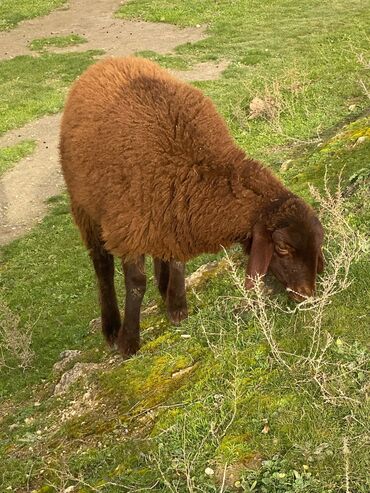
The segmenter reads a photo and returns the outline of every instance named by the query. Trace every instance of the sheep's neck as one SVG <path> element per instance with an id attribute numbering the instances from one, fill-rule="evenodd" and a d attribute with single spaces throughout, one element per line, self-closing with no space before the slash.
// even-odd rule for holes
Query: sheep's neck
<path id="1" fill-rule="evenodd" d="M 203 184 L 201 205 L 198 216 L 199 221 L 193 221 L 193 228 L 194 234 L 204 246 L 205 251 L 215 251 L 222 246 L 226 247 L 234 243 L 242 241 L 250 236 L 255 223 L 259 221 L 265 221 L 270 211 L 292 195 L 270 171 L 257 162 L 244 158 L 232 168 L 234 172 L 228 176 L 213 177 Z"/>

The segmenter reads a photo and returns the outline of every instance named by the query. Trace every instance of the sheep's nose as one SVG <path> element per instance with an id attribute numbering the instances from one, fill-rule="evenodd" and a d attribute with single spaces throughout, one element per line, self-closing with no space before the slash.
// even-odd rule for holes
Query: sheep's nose
<path id="1" fill-rule="evenodd" d="M 309 297 L 313 295 L 314 293 L 314 289 L 306 285 L 301 285 L 303 286 L 299 286 L 296 291 L 301 295 L 304 297 Z"/>

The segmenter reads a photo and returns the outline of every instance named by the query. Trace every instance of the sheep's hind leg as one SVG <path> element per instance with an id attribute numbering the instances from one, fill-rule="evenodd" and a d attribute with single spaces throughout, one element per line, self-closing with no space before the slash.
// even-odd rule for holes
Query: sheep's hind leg
<path id="1" fill-rule="evenodd" d="M 88 249 L 94 268 L 98 284 L 99 298 L 101 310 L 101 321 L 102 331 L 108 343 L 113 346 L 121 325 L 121 319 L 117 301 L 114 283 L 114 257 L 106 251 L 100 238 L 100 228 L 85 212 L 82 208 L 74 206 L 72 210 L 73 215 L 81 233 L 82 238 Z"/>
<path id="2" fill-rule="evenodd" d="M 117 336 L 121 323 L 120 313 L 119 312 L 114 284 L 114 257 L 101 247 L 97 247 L 90 250 L 90 255 L 92 259 L 95 271 L 98 281 L 99 297 L 101 308 L 101 319 L 102 331 L 109 345 L 113 346 Z"/>
<path id="3" fill-rule="evenodd" d="M 139 350 L 140 344 L 140 311 L 142 302 L 146 288 L 146 280 L 144 260 L 143 254 L 136 262 L 123 262 L 123 266 L 125 277 L 126 296 L 125 309 L 125 315 L 124 322 L 119 332 L 117 339 L 117 346 L 122 355 L 127 356 L 134 354 Z"/>
<path id="4" fill-rule="evenodd" d="M 171 260 L 169 264 L 169 278 L 166 301 L 168 314 L 170 321 L 176 325 L 177 325 L 188 316 L 185 285 L 185 264 L 179 261 Z"/>
<path id="5" fill-rule="evenodd" d="M 169 282 L 170 263 L 156 258 L 154 258 L 154 270 L 156 282 L 159 291 L 161 295 L 163 300 L 166 301 L 168 284 Z"/>

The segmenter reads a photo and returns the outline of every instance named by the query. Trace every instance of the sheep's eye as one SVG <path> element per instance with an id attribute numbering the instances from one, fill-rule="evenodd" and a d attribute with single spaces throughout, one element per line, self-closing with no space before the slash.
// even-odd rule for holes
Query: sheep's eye
<path id="1" fill-rule="evenodd" d="M 279 244 L 279 243 L 275 245 L 275 249 L 278 254 L 282 256 L 285 256 L 290 254 L 291 253 L 287 246 L 284 244 Z"/>

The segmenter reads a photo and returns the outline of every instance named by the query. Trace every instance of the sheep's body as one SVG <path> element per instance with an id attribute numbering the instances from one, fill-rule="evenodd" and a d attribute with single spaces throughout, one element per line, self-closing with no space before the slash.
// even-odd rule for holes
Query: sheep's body
<path id="1" fill-rule="evenodd" d="M 133 58 L 107 60 L 90 68 L 73 86 L 64 112 L 61 136 L 61 150 L 63 170 L 76 215 L 81 208 L 100 227 L 107 250 L 121 257 L 130 257 L 146 254 L 165 259 L 173 258 L 184 261 L 202 252 L 213 252 L 236 241 L 251 230 L 262 196 L 246 189 L 240 196 L 234 193 L 230 183 L 233 167 L 242 163 L 246 155 L 235 146 L 224 122 L 218 114 L 212 102 L 197 89 L 174 78 L 150 61 Z M 265 170 L 278 190 L 284 188 Z"/>
<path id="2" fill-rule="evenodd" d="M 122 354 L 133 354 L 139 347 L 140 308 L 145 289 L 144 254 L 155 257 L 155 273 L 159 289 L 166 301 L 170 319 L 177 323 L 187 316 L 183 262 L 203 252 L 214 252 L 235 242 L 242 242 L 250 253 L 247 274 L 253 277 L 257 274 L 265 274 L 270 265 L 281 281 L 291 287 L 299 283 L 298 292 L 311 293 L 315 282 L 319 243 L 316 239 L 317 221 L 311 209 L 286 189 L 267 168 L 248 158 L 235 144 L 212 102 L 197 89 L 174 78 L 154 63 L 136 58 L 123 58 L 103 61 L 88 69 L 72 87 L 62 120 L 60 147 L 63 172 L 71 199 L 73 215 L 92 258 L 99 285 L 103 332 L 110 343 L 116 342 Z M 123 258 L 126 289 L 125 322 L 121 324 L 114 286 L 114 271 L 113 254 Z M 289 246 L 280 248 L 280 256 L 289 255 L 293 259 L 293 251 L 298 251 L 295 263 L 275 254 L 274 241 L 282 245 L 287 237 Z"/>

